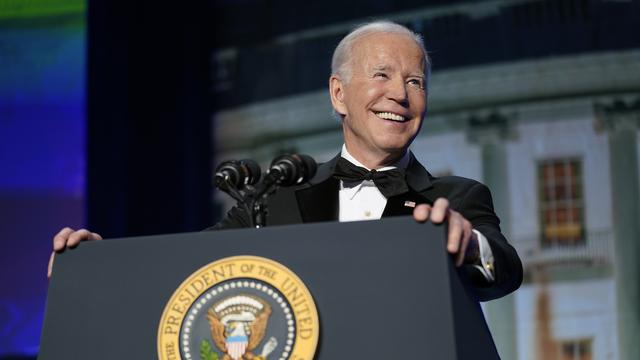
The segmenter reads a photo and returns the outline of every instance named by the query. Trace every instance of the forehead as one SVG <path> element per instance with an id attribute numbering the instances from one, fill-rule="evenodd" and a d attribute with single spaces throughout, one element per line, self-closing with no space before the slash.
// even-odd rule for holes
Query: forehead
<path id="1" fill-rule="evenodd" d="M 352 63 L 357 66 L 368 68 L 385 66 L 386 67 L 393 67 L 397 66 L 410 71 L 419 71 L 423 72 L 426 65 L 423 50 L 412 37 L 406 34 L 390 33 L 373 33 L 362 36 L 354 44 L 352 50 Z"/>

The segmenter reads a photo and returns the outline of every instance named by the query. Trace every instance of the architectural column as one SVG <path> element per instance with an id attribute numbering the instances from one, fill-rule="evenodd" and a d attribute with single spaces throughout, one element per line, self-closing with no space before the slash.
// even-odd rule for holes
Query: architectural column
<path id="1" fill-rule="evenodd" d="M 640 97 L 633 102 L 629 103 L 617 101 L 610 105 L 596 105 L 596 128 L 608 131 L 612 201 L 612 221 L 615 249 L 615 273 L 617 304 L 617 317 L 620 359 L 636 358 L 640 352 L 640 283 L 640 196 L 638 166 L 637 131 L 640 123 Z"/>
<path id="2" fill-rule="evenodd" d="M 481 147 L 481 154 L 483 177 L 483 181 L 491 190 L 495 210 L 501 220 L 501 229 L 508 239 L 510 218 L 507 156 L 505 142 L 514 135 L 509 125 L 510 119 L 500 114 L 493 113 L 486 116 L 472 116 L 469 120 L 468 140 Z M 515 316 L 515 306 L 514 295 L 512 294 L 485 304 L 484 308 L 487 321 L 499 353 L 502 359 L 517 359 L 517 342 Z"/>

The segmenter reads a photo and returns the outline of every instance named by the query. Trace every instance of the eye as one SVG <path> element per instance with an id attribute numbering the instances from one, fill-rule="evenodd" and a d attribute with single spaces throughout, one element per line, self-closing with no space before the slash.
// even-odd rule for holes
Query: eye
<path id="1" fill-rule="evenodd" d="M 409 84 L 417 87 L 421 89 L 424 89 L 424 85 L 422 79 L 414 78 L 412 79 L 410 79 L 406 82 Z"/>
<path id="2" fill-rule="evenodd" d="M 388 78 L 388 75 L 386 73 L 382 72 L 376 72 L 374 75 L 375 78 L 384 78 L 384 79 Z"/>

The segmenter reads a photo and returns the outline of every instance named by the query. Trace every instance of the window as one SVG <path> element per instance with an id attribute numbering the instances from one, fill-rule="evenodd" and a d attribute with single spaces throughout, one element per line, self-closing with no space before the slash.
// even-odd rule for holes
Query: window
<path id="1" fill-rule="evenodd" d="M 560 342 L 560 355 L 559 359 L 564 360 L 592 360 L 592 339 L 579 339 L 575 340 L 564 341 Z"/>
<path id="2" fill-rule="evenodd" d="M 538 175 L 541 229 L 543 247 L 551 247 L 572 246 L 584 244 L 584 225 L 581 162 L 575 159 L 558 159 L 556 160 L 546 160 L 539 163 Z"/>

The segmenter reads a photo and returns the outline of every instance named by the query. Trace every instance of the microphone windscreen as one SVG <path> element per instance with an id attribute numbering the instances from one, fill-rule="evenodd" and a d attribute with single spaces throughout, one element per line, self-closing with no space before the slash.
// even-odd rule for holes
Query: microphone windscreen
<path id="1" fill-rule="evenodd" d="M 222 162 L 216 169 L 215 178 L 217 186 L 223 190 L 227 190 L 229 186 L 239 190 L 249 185 L 253 185 L 259 181 L 261 176 L 261 169 L 257 162 L 249 159 L 245 159 L 239 161 L 233 160 Z"/>
<path id="2" fill-rule="evenodd" d="M 282 155 L 273 160 L 271 165 L 271 169 L 277 169 L 279 176 L 277 183 L 282 186 L 289 186 L 299 184 L 312 178 L 318 168 L 314 159 L 308 155 L 294 154 L 285 154 L 287 155 Z"/>
<path id="3" fill-rule="evenodd" d="M 317 171 L 317 164 L 316 162 L 311 156 L 303 154 L 299 154 L 298 156 L 299 156 L 303 163 L 306 170 L 305 177 L 305 181 L 307 181 L 314 177 Z"/>

